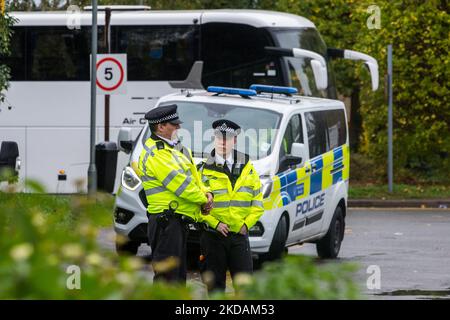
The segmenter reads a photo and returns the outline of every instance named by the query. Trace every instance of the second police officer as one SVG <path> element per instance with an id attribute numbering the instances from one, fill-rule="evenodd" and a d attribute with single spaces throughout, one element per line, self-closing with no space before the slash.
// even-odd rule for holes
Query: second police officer
<path id="1" fill-rule="evenodd" d="M 229 268 L 232 277 L 239 273 L 252 273 L 253 267 L 248 235 L 249 230 L 258 220 L 263 213 L 263 208 L 260 178 L 247 154 L 236 151 L 237 136 L 241 130 L 237 124 L 229 120 L 216 120 L 212 125 L 215 135 L 214 148 L 206 161 L 202 163 L 199 167 L 203 182 L 214 194 L 214 205 L 209 215 L 201 217 L 208 225 L 207 230 L 202 233 L 200 241 L 202 271 L 210 272 L 213 277 L 212 282 L 205 281 L 209 291 L 216 290 L 225 290 L 226 284 L 226 273 Z"/>
<path id="2" fill-rule="evenodd" d="M 176 132 L 180 127 L 181 122 L 177 112 L 177 105 L 160 106 L 149 111 L 145 116 L 149 123 L 151 135 L 145 143 L 140 157 L 138 166 L 141 176 L 147 201 L 149 205 L 147 209 L 149 218 L 148 229 L 149 243 L 152 250 L 152 261 L 155 273 L 155 280 L 162 278 L 168 281 L 186 282 L 186 258 L 187 222 L 198 221 L 201 209 L 204 215 L 211 209 L 213 196 L 201 182 L 199 174 L 193 161 L 191 151 L 179 143 L 176 138 Z M 165 270 L 157 265 L 169 258 L 175 259 L 175 266 Z"/>

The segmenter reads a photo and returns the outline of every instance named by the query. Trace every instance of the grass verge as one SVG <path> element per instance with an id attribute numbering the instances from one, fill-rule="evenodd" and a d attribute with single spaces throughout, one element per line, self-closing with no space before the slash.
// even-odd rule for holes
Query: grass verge
<path id="1" fill-rule="evenodd" d="M 352 199 L 421 199 L 450 199 L 450 186 L 442 185 L 417 185 L 395 184 L 392 193 L 389 193 L 387 185 L 364 184 L 366 185 L 358 184 L 354 184 L 350 183 L 349 192 L 349 198 Z"/>

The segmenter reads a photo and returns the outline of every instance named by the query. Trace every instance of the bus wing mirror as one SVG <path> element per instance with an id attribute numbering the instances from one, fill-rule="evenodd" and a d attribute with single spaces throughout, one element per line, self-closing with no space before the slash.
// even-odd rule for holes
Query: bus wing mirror
<path id="1" fill-rule="evenodd" d="M 296 48 L 292 49 L 294 57 L 301 58 L 308 58 L 312 59 L 311 61 L 311 65 L 316 83 L 316 87 L 320 90 L 325 90 L 328 86 L 328 80 L 327 67 L 326 62 L 324 57 L 317 53 L 309 50 Z"/>
<path id="2" fill-rule="evenodd" d="M 119 132 L 118 139 L 118 144 L 119 150 L 127 154 L 128 154 L 132 151 L 133 145 L 132 135 L 131 128 L 126 127 L 122 127 Z"/>
<path id="3" fill-rule="evenodd" d="M 327 76 L 327 71 L 326 66 L 324 69 L 322 65 L 319 61 L 313 59 L 312 61 L 311 59 L 311 64 L 314 75 L 316 86 L 319 90 L 324 90 L 326 89 L 328 85 Z"/>
<path id="4" fill-rule="evenodd" d="M 372 91 L 377 91 L 379 84 L 379 69 L 377 60 L 371 56 L 357 51 L 337 49 L 333 48 L 329 48 L 327 51 L 328 55 L 332 58 L 341 58 L 351 60 L 359 60 L 363 61 L 368 68 L 371 76 Z"/>
<path id="5" fill-rule="evenodd" d="M 186 79 L 182 81 L 169 81 L 169 85 L 173 88 L 186 89 L 199 89 L 204 90 L 204 88 L 201 82 L 202 78 L 203 65 L 203 61 L 195 61 Z"/>
<path id="6" fill-rule="evenodd" d="M 316 86 L 319 90 L 325 90 L 328 86 L 328 78 L 327 67 L 325 59 L 322 55 L 312 51 L 298 48 L 289 48 L 269 47 L 265 47 L 265 51 L 270 54 L 274 55 L 283 56 L 289 56 L 297 58 L 308 58 L 312 59 L 311 64 L 315 80 Z"/>

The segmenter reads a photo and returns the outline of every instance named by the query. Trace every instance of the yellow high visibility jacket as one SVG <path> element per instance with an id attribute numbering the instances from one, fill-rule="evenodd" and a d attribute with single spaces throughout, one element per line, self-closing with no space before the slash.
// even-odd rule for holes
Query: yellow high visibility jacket
<path id="1" fill-rule="evenodd" d="M 237 178 L 233 184 L 228 175 L 224 172 L 223 168 L 215 164 L 215 151 L 214 149 L 207 160 L 200 165 L 200 171 L 203 183 L 207 186 L 214 195 L 214 205 L 210 215 L 200 217 L 203 221 L 207 222 L 209 226 L 215 229 L 220 222 L 227 224 L 232 232 L 239 232 L 244 223 L 249 230 L 258 220 L 264 212 L 260 178 L 248 156 L 234 150 L 234 162 L 232 173 Z"/>
<path id="2" fill-rule="evenodd" d="M 186 215 L 197 221 L 199 220 L 200 210 L 201 205 L 206 203 L 207 199 L 205 193 L 209 191 L 202 183 L 197 168 L 193 162 L 191 151 L 184 147 L 182 149 L 170 146 L 164 141 L 153 134 L 146 142 L 140 156 L 138 166 L 138 173 L 141 177 L 148 204 L 147 211 L 151 214 L 156 214 L 168 209 L 169 203 L 173 200 L 178 201 L 178 207 L 175 213 Z"/>

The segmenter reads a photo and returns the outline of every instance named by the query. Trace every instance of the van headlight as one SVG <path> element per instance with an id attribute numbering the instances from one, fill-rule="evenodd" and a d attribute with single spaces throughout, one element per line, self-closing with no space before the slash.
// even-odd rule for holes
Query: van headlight
<path id="1" fill-rule="evenodd" d="M 249 236 L 258 237 L 262 236 L 264 233 L 264 228 L 261 222 L 259 221 L 251 228 L 250 228 L 249 232 Z"/>
<path id="2" fill-rule="evenodd" d="M 125 167 L 125 168 L 122 173 L 122 177 L 121 182 L 122 180 L 122 186 L 129 190 L 133 191 L 136 190 L 141 183 L 142 182 L 135 172 L 131 167 Z"/>

